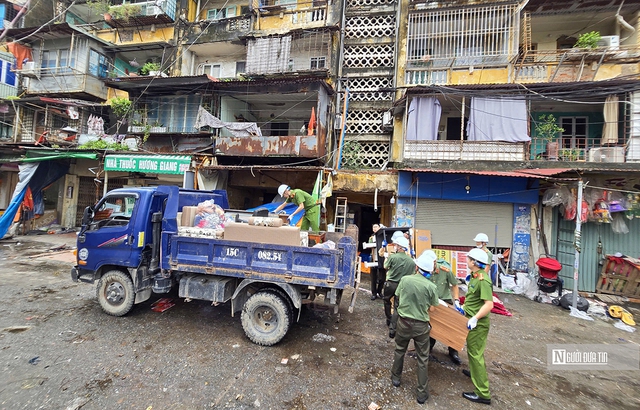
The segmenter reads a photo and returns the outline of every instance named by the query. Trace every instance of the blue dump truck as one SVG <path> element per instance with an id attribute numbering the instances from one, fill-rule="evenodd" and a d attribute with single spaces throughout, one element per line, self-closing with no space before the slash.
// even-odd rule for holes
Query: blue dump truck
<path id="1" fill-rule="evenodd" d="M 166 294 L 177 285 L 179 298 L 209 300 L 214 304 L 230 302 L 232 316 L 240 310 L 242 326 L 248 338 L 259 345 L 270 346 L 282 340 L 293 321 L 299 320 L 301 305 L 311 302 L 333 305 L 336 313 L 345 290 L 357 288 L 359 277 L 356 240 L 348 235 L 338 238 L 334 249 L 303 246 L 282 245 L 225 239 L 212 230 L 200 229 L 185 235 L 177 220 L 182 210 L 210 199 L 225 210 L 229 207 L 226 191 L 204 191 L 184 190 L 174 186 L 113 189 L 94 206 L 85 208 L 77 243 L 77 263 L 71 270 L 72 280 L 97 284 L 97 298 L 105 313 L 115 316 L 124 316 L 137 304 L 148 300 L 153 293 Z M 356 292 L 352 292 L 349 310 L 353 310 Z M 275 237 L 281 228 L 266 228 Z"/>

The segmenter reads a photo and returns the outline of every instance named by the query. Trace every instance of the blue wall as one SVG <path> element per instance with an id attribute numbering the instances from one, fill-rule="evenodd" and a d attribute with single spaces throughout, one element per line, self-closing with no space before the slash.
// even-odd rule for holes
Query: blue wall
<path id="1" fill-rule="evenodd" d="M 495 202 L 529 204 L 537 204 L 539 197 L 539 180 L 517 177 L 497 177 L 467 174 L 427 173 L 414 173 L 400 170 L 398 180 L 398 197 L 416 198 L 416 187 L 418 191 L 418 198 L 425 199 L 436 199 L 470 201 Z M 470 188 L 469 192 L 464 188 L 468 185 Z"/>

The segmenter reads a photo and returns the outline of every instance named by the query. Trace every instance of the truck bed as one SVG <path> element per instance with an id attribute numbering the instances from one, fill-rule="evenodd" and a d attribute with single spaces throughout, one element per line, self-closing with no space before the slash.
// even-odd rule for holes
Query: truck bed
<path id="1" fill-rule="evenodd" d="M 208 238 L 181 236 L 173 233 L 169 239 L 170 245 L 169 268 L 178 271 L 278 282 L 301 285 L 343 289 L 354 284 L 356 268 L 356 243 L 351 237 L 344 237 L 337 243 L 337 249 L 316 248 L 297 246 L 275 245 Z"/>

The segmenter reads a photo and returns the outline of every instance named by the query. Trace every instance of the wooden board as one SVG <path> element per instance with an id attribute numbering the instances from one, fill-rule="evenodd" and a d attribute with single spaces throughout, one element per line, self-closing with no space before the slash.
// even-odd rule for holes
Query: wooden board
<path id="1" fill-rule="evenodd" d="M 430 336 L 440 342 L 459 351 L 463 349 L 465 345 L 468 332 L 467 327 L 468 319 L 452 307 L 448 308 L 439 305 L 434 307 L 434 310 L 429 311 L 431 328 Z"/>

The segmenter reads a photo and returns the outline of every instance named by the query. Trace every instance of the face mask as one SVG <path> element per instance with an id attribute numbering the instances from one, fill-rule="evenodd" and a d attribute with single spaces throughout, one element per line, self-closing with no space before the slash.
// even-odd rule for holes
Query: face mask
<path id="1" fill-rule="evenodd" d="M 480 245 L 476 245 L 476 248 L 481 248 L 479 249 L 483 248 L 483 245 L 482 244 Z"/>

